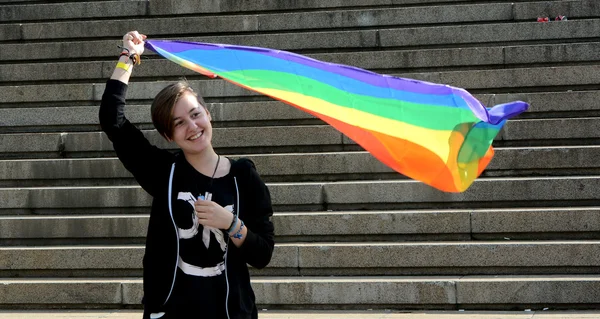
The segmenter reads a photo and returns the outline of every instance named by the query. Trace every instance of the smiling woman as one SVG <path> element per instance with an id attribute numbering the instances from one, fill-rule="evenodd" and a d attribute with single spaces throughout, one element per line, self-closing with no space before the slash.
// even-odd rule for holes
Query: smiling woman
<path id="1" fill-rule="evenodd" d="M 173 141 L 183 150 L 185 154 L 201 154 L 207 147 L 211 148 L 212 133 L 211 116 L 202 97 L 195 93 L 188 83 L 182 81 L 167 86 L 156 95 L 151 107 L 152 121 L 158 132 L 169 141 Z M 208 149 L 207 153 L 212 153 Z"/>
<path id="2" fill-rule="evenodd" d="M 211 116 L 202 98 L 185 81 L 168 85 L 156 96 L 151 106 L 152 120 L 157 130 L 165 139 L 176 143 L 180 149 L 174 153 L 153 146 L 135 126 L 128 121 L 124 114 L 125 100 L 129 79 L 135 65 L 139 65 L 146 37 L 133 30 L 123 37 L 123 49 L 113 74 L 107 83 L 102 99 L 99 116 L 102 128 L 112 142 L 117 155 L 123 164 L 134 176 L 143 189 L 153 197 L 143 262 L 144 270 L 144 318 L 257 318 L 255 299 L 250 283 L 248 264 L 256 268 L 263 268 L 270 262 L 274 245 L 274 228 L 271 221 L 272 211 L 270 193 L 250 160 L 244 158 L 235 160 L 218 155 L 213 148 Z"/>
<path id="3" fill-rule="evenodd" d="M 208 114 L 208 112 L 206 105 L 202 97 L 195 93 L 188 83 L 183 81 L 182 81 L 168 85 L 157 94 L 152 103 L 151 110 L 152 120 L 154 125 L 159 133 L 166 138 L 172 138 L 171 134 L 174 126 L 173 108 L 179 101 L 186 92 L 192 95 L 193 107 L 197 107 L 202 106 Z"/>
<path id="4" fill-rule="evenodd" d="M 212 136 L 212 128 L 210 115 L 205 107 L 199 105 L 195 96 L 191 93 L 185 92 L 173 108 L 173 123 L 174 127 L 171 139 L 177 143 L 182 148 L 186 154 L 201 154 L 207 147 L 212 148 L 210 143 Z"/>

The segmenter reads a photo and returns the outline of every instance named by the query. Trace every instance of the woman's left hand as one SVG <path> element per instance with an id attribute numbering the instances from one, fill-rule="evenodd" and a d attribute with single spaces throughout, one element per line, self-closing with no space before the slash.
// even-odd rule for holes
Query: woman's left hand
<path id="1" fill-rule="evenodd" d="M 233 220 L 233 214 L 218 204 L 212 201 L 204 200 L 197 200 L 194 205 L 197 216 L 200 224 L 204 226 L 208 226 L 216 228 L 221 229 L 227 230 L 230 226 Z"/>

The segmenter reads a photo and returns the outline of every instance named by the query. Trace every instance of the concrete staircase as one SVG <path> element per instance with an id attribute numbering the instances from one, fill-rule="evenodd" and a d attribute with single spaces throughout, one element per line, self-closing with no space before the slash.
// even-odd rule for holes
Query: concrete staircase
<path id="1" fill-rule="evenodd" d="M 67 1 L 0 0 L 0 309 L 95 308 L 139 308 L 142 295 L 141 266 L 150 199 L 115 158 L 110 143 L 98 127 L 97 112 L 105 82 L 115 66 L 120 36 L 133 28 L 154 37 L 261 46 L 293 51 L 323 60 L 354 65 L 380 72 L 467 88 L 488 105 L 519 99 L 531 102 L 531 111 L 508 123 L 495 142 L 497 154 L 490 166 L 465 194 L 442 193 L 390 171 L 333 128 L 293 108 L 218 80 L 209 80 L 149 53 L 135 70 L 128 96 L 128 117 L 147 133 L 149 140 L 162 147 L 174 149 L 152 130 L 148 103 L 164 85 L 185 75 L 204 95 L 212 108 L 215 130 L 213 143 L 221 154 L 251 157 L 270 187 L 274 203 L 277 244 L 272 263 L 262 271 L 251 270 L 260 309 L 396 309 L 441 310 L 600 309 L 600 91 L 600 4 L 595 0 L 552 1 L 380 0 L 327 1 L 239 1 L 235 0 Z M 537 23 L 537 16 L 566 15 L 570 21 Z"/>

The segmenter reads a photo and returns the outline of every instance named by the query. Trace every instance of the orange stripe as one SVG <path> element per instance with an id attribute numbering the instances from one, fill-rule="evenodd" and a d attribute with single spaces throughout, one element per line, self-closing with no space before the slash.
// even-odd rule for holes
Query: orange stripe
<path id="1" fill-rule="evenodd" d="M 490 146 L 484 157 L 481 158 L 479 162 L 478 172 L 478 176 L 482 173 L 489 164 L 495 153 L 493 147 Z"/>
<path id="2" fill-rule="evenodd" d="M 343 133 L 372 154 L 376 158 L 394 170 L 410 178 L 421 181 L 431 186 L 447 192 L 455 192 L 459 191 L 454 184 L 454 180 L 452 175 L 443 161 L 429 150 L 421 146 L 408 141 L 380 133 L 361 129 L 329 117 L 318 115 L 325 121 Z"/>

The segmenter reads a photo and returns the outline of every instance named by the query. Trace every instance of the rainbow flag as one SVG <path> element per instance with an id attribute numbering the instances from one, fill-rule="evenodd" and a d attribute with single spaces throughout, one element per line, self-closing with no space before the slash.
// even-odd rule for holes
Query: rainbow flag
<path id="1" fill-rule="evenodd" d="M 353 140 L 379 160 L 397 172 L 446 192 L 464 192 L 488 165 L 494 154 L 492 142 L 507 119 L 528 109 L 528 103 L 518 101 L 487 108 L 464 89 L 433 83 L 378 74 L 355 67 L 324 62 L 288 52 L 264 48 L 176 41 L 147 40 L 146 46 L 160 55 L 185 67 L 212 78 L 219 77 L 235 84 L 282 101 L 320 118 Z"/>

